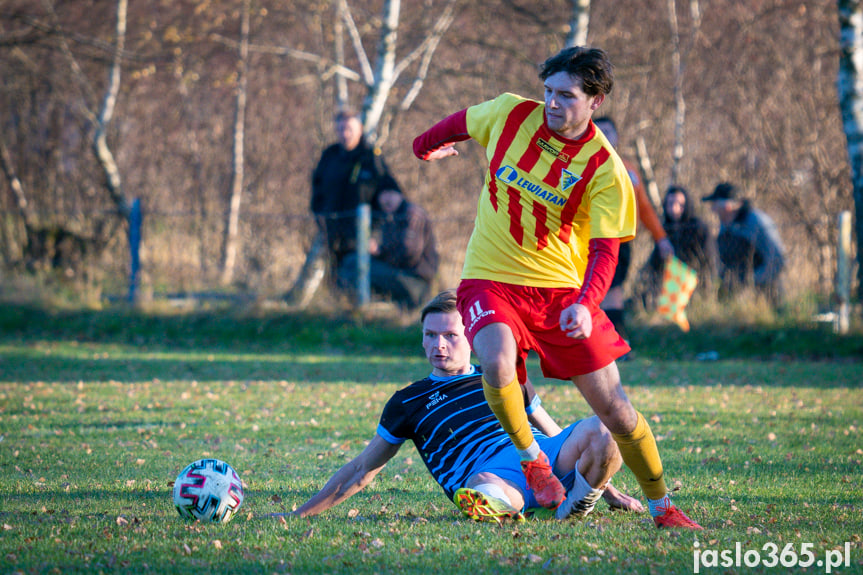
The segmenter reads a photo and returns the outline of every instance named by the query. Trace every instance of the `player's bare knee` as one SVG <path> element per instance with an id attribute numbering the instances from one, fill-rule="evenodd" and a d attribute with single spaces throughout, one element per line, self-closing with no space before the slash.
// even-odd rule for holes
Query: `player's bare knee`
<path id="1" fill-rule="evenodd" d="M 587 436 L 589 440 L 588 447 L 583 451 L 582 459 L 586 465 L 585 469 L 588 473 L 583 473 L 590 483 L 596 483 L 595 488 L 605 483 L 622 465 L 622 459 L 616 443 L 610 431 L 597 417 L 588 420 Z"/>
<path id="2" fill-rule="evenodd" d="M 502 387 L 507 385 L 515 379 L 515 362 L 511 360 L 503 354 L 499 354 L 486 359 L 482 364 L 485 377 L 490 384 L 496 387 Z"/>
<path id="3" fill-rule="evenodd" d="M 611 433 L 605 426 L 600 424 L 601 428 L 598 432 L 598 436 L 596 441 L 597 449 L 601 452 L 603 461 L 603 467 L 612 475 L 621 469 L 623 460 L 618 447 Z"/>
<path id="4" fill-rule="evenodd" d="M 636 427 L 638 419 L 637 413 L 630 403 L 624 397 L 624 400 L 610 402 L 602 411 L 597 413 L 603 423 L 610 432 L 620 435 L 631 433 Z"/>

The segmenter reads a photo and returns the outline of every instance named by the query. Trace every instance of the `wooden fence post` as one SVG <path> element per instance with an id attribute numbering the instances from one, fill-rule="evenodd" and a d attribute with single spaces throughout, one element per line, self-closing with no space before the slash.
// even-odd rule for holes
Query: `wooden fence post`
<path id="1" fill-rule="evenodd" d="M 850 301 L 851 267 L 851 212 L 846 210 L 839 214 L 838 227 L 837 260 L 836 291 L 839 307 L 836 322 L 834 326 L 835 333 L 845 334 L 849 331 Z"/>

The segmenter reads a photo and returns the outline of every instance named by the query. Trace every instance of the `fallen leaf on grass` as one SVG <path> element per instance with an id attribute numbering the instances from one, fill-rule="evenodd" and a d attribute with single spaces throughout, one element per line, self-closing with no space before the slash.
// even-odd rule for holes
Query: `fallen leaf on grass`
<path id="1" fill-rule="evenodd" d="M 222 544 L 220 540 L 215 540 L 211 543 L 213 543 L 213 546 L 217 549 L 222 549 Z"/>
<path id="2" fill-rule="evenodd" d="M 128 525 L 129 521 L 124 517 L 119 515 L 116 519 L 116 524 L 120 526 Z"/>
<path id="3" fill-rule="evenodd" d="M 543 558 L 535 554 L 529 554 L 528 553 L 527 558 L 531 563 L 539 563 L 543 561 Z"/>
<path id="4" fill-rule="evenodd" d="M 192 551 L 188 544 L 184 543 L 183 546 L 183 553 L 186 555 L 190 556 L 192 553 Z"/>

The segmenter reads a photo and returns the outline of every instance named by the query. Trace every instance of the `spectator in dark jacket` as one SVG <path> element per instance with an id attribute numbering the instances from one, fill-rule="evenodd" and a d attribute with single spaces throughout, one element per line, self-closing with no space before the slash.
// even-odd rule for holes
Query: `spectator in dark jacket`
<path id="1" fill-rule="evenodd" d="M 337 268 L 345 256 L 356 250 L 356 209 L 362 203 L 370 203 L 382 177 L 389 172 L 379 151 L 368 144 L 363 136 L 363 127 L 358 115 L 348 109 L 336 115 L 336 130 L 338 141 L 325 149 L 312 175 L 311 209 L 326 235 L 328 247 L 335 260 L 334 264 Z"/>
<path id="2" fill-rule="evenodd" d="M 289 304 L 304 308 L 309 302 L 321 283 L 328 269 L 332 277 L 341 265 L 344 258 L 357 250 L 357 207 L 364 203 L 370 203 L 382 177 L 389 172 L 379 150 L 368 144 L 363 135 L 363 127 L 359 115 L 351 109 L 344 109 L 335 116 L 335 130 L 338 141 L 324 150 L 312 174 L 311 183 L 311 208 L 318 228 L 301 269 L 293 286 L 282 298 Z"/>
<path id="3" fill-rule="evenodd" d="M 433 280 L 437 272 L 439 261 L 435 238 L 429 216 L 421 207 L 406 200 L 400 187 L 393 177 L 388 175 L 380 179 L 379 188 L 372 203 L 373 213 L 373 229 L 369 244 L 370 262 L 370 287 L 373 292 L 390 298 L 395 302 L 409 309 L 417 308 L 428 298 Z M 356 284 L 357 254 L 349 254 L 344 260 L 338 272 L 340 287 L 351 290 Z"/>
<path id="4" fill-rule="evenodd" d="M 704 202 L 710 202 L 712 209 L 720 219 L 721 226 L 717 241 L 719 255 L 721 262 L 720 276 L 721 280 L 720 295 L 732 298 L 743 287 L 751 286 L 764 295 L 775 305 L 781 303 L 784 296 L 782 273 L 785 263 L 785 250 L 773 220 L 763 212 L 753 207 L 749 200 L 742 199 L 739 188 L 732 184 L 724 182 L 717 185 L 712 194 L 703 198 Z"/>
<path id="5" fill-rule="evenodd" d="M 712 292 L 717 268 L 717 254 L 716 243 L 706 223 L 694 215 L 688 191 L 680 186 L 672 186 L 667 190 L 663 203 L 663 227 L 674 249 L 675 256 L 695 271 L 698 278 L 698 287 L 696 291 L 704 294 Z M 658 249 L 654 247 L 647 264 L 646 295 L 652 300 L 660 293 L 665 261 Z"/>

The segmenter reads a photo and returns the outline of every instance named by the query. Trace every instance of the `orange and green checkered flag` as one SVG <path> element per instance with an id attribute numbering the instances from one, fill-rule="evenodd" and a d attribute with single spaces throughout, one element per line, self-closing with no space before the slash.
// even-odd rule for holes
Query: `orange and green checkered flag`
<path id="1" fill-rule="evenodd" d="M 691 296 L 697 285 L 697 273 L 676 257 L 671 257 L 666 261 L 664 271 L 662 289 L 657 302 L 657 311 L 660 316 L 677 324 L 685 332 L 689 332 L 690 326 L 685 311 Z"/>

